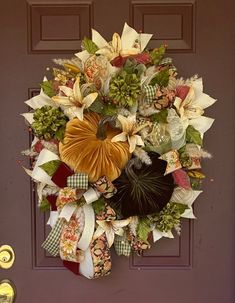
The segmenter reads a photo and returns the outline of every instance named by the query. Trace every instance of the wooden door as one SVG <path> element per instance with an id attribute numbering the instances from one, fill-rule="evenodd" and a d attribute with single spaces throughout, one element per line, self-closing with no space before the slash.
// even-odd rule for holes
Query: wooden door
<path id="1" fill-rule="evenodd" d="M 234 282 L 234 230 L 235 224 L 234 183 L 235 125 L 234 80 L 235 31 L 234 12 L 235 6 L 233 0 L 151 0 L 128 1 L 124 0 L 89 0 L 85 1 L 51 0 L 10 0 L 1 2 L 0 13 L 1 103 L 0 111 L 1 149 L 1 174 L 0 245 L 9 244 L 15 249 L 16 260 L 12 268 L 8 270 L 0 269 L 0 279 L 10 278 L 17 287 L 17 303 L 62 302 L 123 302 L 208 303 L 233 303 L 235 299 Z M 141 257 L 133 256 L 129 259 L 112 254 L 113 264 L 112 274 L 105 278 L 91 281 L 74 275 L 63 268 L 60 261 L 45 254 L 41 246 L 45 236 L 45 218 L 38 211 L 29 179 L 21 168 L 23 158 L 19 154 L 29 145 L 28 130 L 19 114 L 26 111 L 23 101 L 37 92 L 39 84 L 45 73 L 45 67 L 50 66 L 52 58 L 69 57 L 79 49 L 82 36 L 90 34 L 90 28 L 94 27 L 109 39 L 114 31 L 120 32 L 125 21 L 137 29 L 155 34 L 150 47 L 158 46 L 163 42 L 168 44 L 169 53 L 173 57 L 181 75 L 186 77 L 198 73 L 203 77 L 205 91 L 219 100 L 206 114 L 216 119 L 214 126 L 207 134 L 205 140 L 207 149 L 213 153 L 213 159 L 204 163 L 205 171 L 208 177 L 204 183 L 204 192 L 196 202 L 195 211 L 198 219 L 191 223 L 183 221 L 182 236 L 173 240 L 163 239 Z"/>

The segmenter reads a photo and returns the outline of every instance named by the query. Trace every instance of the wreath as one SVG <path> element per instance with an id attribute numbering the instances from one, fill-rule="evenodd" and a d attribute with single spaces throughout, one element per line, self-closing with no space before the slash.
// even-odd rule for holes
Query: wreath
<path id="1" fill-rule="evenodd" d="M 201 159 L 212 157 L 203 147 L 203 135 L 212 125 L 213 119 L 204 116 L 204 109 L 212 105 L 215 100 L 203 92 L 203 80 L 196 75 L 188 79 L 178 78 L 176 69 L 171 58 L 165 57 L 166 45 L 150 50 L 145 49 L 152 35 L 144 33 L 139 33 L 125 23 L 122 35 L 115 33 L 109 43 L 96 31 L 92 29 L 92 39 L 85 38 L 82 42 L 82 51 L 77 53 L 70 59 L 54 59 L 57 67 L 47 68 L 51 78 L 44 77 L 39 95 L 33 97 L 25 102 L 31 110 L 23 115 L 33 135 L 31 147 L 22 153 L 31 158 L 32 167 L 25 170 L 35 182 L 40 210 L 50 212 L 48 223 L 52 228 L 42 246 L 52 256 L 60 256 L 65 266 L 75 273 L 82 275 L 90 279 L 108 275 L 111 270 L 111 245 L 118 255 L 130 256 L 131 252 L 135 252 L 139 255 L 162 237 L 173 238 L 175 233 L 180 235 L 181 226 L 179 221 L 183 218 L 195 219 L 192 206 L 194 201 L 202 191 L 201 184 L 205 176 L 201 169 Z"/>

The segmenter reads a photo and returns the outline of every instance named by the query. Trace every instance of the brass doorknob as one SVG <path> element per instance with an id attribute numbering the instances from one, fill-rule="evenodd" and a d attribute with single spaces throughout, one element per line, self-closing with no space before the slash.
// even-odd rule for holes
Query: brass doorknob
<path id="1" fill-rule="evenodd" d="M 7 269 L 11 268 L 15 260 L 15 255 L 14 251 L 11 246 L 7 245 L 4 245 L 0 247 L 0 268 Z"/>
<path id="2" fill-rule="evenodd" d="M 0 282 L 0 303 L 13 303 L 15 301 L 16 293 L 15 287 L 11 281 L 6 279 Z"/>

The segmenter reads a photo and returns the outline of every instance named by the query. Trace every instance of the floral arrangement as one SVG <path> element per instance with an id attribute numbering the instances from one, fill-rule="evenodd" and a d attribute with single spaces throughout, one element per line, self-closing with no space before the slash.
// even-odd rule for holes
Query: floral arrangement
<path id="1" fill-rule="evenodd" d="M 48 69 L 51 75 L 49 80 L 45 77 L 41 85 L 41 93 L 25 102 L 32 110 L 23 114 L 34 136 L 30 149 L 21 152 L 31 158 L 32 168 L 25 170 L 35 182 L 38 198 L 38 206 L 43 211 L 49 211 L 49 223 L 51 230 L 42 246 L 53 256 L 60 256 L 65 266 L 75 273 L 91 279 L 107 275 L 111 272 L 111 254 L 110 249 L 113 244 L 117 254 L 127 256 L 134 252 L 139 254 L 163 237 L 173 238 L 175 233 L 180 235 L 180 217 L 194 219 L 192 204 L 201 192 L 201 183 L 205 176 L 201 169 L 201 159 L 212 157 L 209 153 L 203 149 L 203 135 L 212 125 L 213 119 L 204 116 L 204 109 L 212 105 L 215 100 L 203 92 L 202 79 L 197 76 L 185 80 L 177 77 L 177 70 L 171 58 L 165 57 L 166 45 L 150 50 L 145 49 L 152 35 L 144 33 L 138 33 L 125 23 L 121 37 L 116 32 L 109 43 L 96 31 L 92 29 L 92 39 L 85 38 L 82 42 L 82 51 L 77 53 L 72 59 L 55 59 L 56 67 Z"/>

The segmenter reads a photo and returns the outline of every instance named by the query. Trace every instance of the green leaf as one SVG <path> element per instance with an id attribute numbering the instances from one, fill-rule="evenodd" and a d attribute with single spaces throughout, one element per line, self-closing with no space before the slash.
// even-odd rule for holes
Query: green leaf
<path id="1" fill-rule="evenodd" d="M 60 160 L 53 160 L 48 162 L 47 162 L 39 166 L 41 168 L 50 176 L 52 177 L 58 168 L 61 162 Z"/>
<path id="2" fill-rule="evenodd" d="M 105 203 L 103 198 L 101 198 L 92 203 L 93 208 L 96 214 L 97 215 L 101 214 L 105 209 Z"/>
<path id="3" fill-rule="evenodd" d="M 86 37 L 82 40 L 82 45 L 83 49 L 85 49 L 88 53 L 92 54 L 96 54 L 94 53 L 99 49 L 97 45 L 90 39 Z"/>
<path id="4" fill-rule="evenodd" d="M 155 77 L 151 80 L 150 85 L 154 86 L 154 85 L 158 84 L 161 87 L 167 87 L 169 80 L 169 75 L 170 77 L 169 70 L 167 68 L 162 70 L 158 73 L 157 73 Z"/>
<path id="5" fill-rule="evenodd" d="M 188 143 L 192 143 L 202 146 L 202 140 L 200 132 L 193 127 L 194 126 L 189 125 L 186 130 L 186 142 Z"/>
<path id="6" fill-rule="evenodd" d="M 43 81 L 40 85 L 43 90 L 44 93 L 51 98 L 52 97 L 56 95 L 56 93 L 53 88 L 53 82 L 51 81 Z"/>
<path id="7" fill-rule="evenodd" d="M 163 45 L 162 45 L 158 48 L 156 48 L 151 51 L 150 54 L 152 61 L 153 64 L 155 65 L 159 64 L 159 63 L 163 57 L 165 53 L 166 49 L 167 48 Z"/>
<path id="8" fill-rule="evenodd" d="M 140 218 L 137 227 L 137 235 L 139 239 L 143 241 L 148 243 L 148 238 L 150 231 L 151 233 L 152 228 L 152 224 L 149 218 L 147 217 L 142 217 L 144 218 Z"/>
<path id="9" fill-rule="evenodd" d="M 50 204 L 46 197 L 43 197 L 39 206 L 40 211 L 45 212 L 49 210 L 50 210 Z"/>
<path id="10" fill-rule="evenodd" d="M 103 101 L 99 98 L 97 98 L 92 104 L 89 108 L 89 110 L 93 111 L 93 112 L 101 114 L 103 112 L 104 108 L 104 106 L 105 106 Z"/>
<path id="11" fill-rule="evenodd" d="M 102 115 L 107 116 L 112 116 L 116 114 L 117 114 L 117 106 L 112 104 L 107 104 L 107 106 L 106 104 L 102 110 Z"/>
<path id="12" fill-rule="evenodd" d="M 157 113 L 152 115 L 151 117 L 151 121 L 154 122 L 163 123 L 167 123 L 167 119 L 168 113 L 167 109 L 162 109 L 161 111 Z"/>

